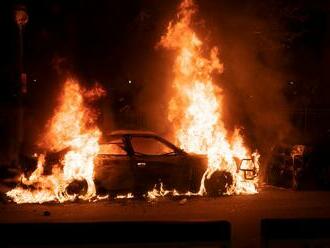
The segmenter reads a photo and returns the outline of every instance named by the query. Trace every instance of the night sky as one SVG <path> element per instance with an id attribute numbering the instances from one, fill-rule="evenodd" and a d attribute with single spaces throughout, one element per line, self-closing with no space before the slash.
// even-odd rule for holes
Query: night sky
<path id="1" fill-rule="evenodd" d="M 29 87 L 25 102 L 27 109 L 30 126 L 39 131 L 50 116 L 56 103 L 56 98 L 64 80 L 69 75 L 76 77 L 87 86 L 99 81 L 108 91 L 108 99 L 101 103 L 101 110 L 106 117 L 105 112 L 111 112 L 116 126 L 122 127 L 128 119 L 120 119 L 120 113 L 128 108 L 136 117 L 133 122 L 140 127 L 159 130 L 162 134 L 167 132 L 161 128 L 166 121 L 165 111 L 168 101 L 168 93 L 173 55 L 169 52 L 155 48 L 168 23 L 174 16 L 179 1 L 144 0 L 98 1 L 83 0 L 79 1 L 64 1 L 54 0 L 34 1 L 2 1 L 0 11 L 0 26 L 1 30 L 0 53 L 1 106 L 3 112 L 17 103 L 17 62 L 18 30 L 13 19 L 13 11 L 15 4 L 24 3 L 29 13 L 29 21 L 24 30 L 24 64 L 28 77 Z M 290 124 L 297 125 L 298 129 L 303 127 L 300 121 L 292 122 L 292 116 L 281 114 L 288 111 L 300 111 L 305 108 L 326 111 L 330 108 L 328 63 L 330 63 L 330 9 L 327 1 L 289 1 L 280 0 L 256 1 L 204 1 L 196 1 L 200 9 L 196 19 L 196 29 L 208 46 L 218 46 L 220 50 L 220 58 L 224 65 L 225 70 L 223 74 L 215 77 L 225 92 L 225 115 L 229 126 L 242 125 L 249 130 L 252 141 L 264 145 L 260 137 L 284 137 L 291 129 Z M 325 119 L 328 124 L 323 128 L 327 130 L 330 118 L 330 110 Z M 5 116 L 0 123 L 6 123 Z M 6 124 L 2 124 L 2 128 L 6 129 Z M 30 133 L 33 137 L 36 131 Z"/>

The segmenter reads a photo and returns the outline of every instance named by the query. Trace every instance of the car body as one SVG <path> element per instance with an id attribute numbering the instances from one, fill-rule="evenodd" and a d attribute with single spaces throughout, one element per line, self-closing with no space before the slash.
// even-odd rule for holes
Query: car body
<path id="1" fill-rule="evenodd" d="M 104 192 L 117 194 L 119 193 L 132 192 L 135 194 L 143 194 L 161 182 L 167 190 L 175 189 L 180 192 L 198 192 L 202 177 L 207 167 L 207 157 L 202 155 L 189 154 L 155 133 L 146 131 L 126 130 L 119 130 L 103 136 L 100 146 L 100 150 L 95 162 L 94 176 L 96 185 L 99 192 Z"/>

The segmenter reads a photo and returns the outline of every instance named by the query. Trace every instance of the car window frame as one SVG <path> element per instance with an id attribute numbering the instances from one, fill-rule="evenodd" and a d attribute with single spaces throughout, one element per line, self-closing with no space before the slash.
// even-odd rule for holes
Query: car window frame
<path id="1" fill-rule="evenodd" d="M 121 157 L 126 157 L 124 156 L 129 157 L 130 155 L 130 153 L 128 148 L 126 138 L 121 135 L 116 136 L 118 135 L 114 136 L 110 136 L 110 139 L 116 140 L 117 139 L 121 139 L 122 143 L 125 146 L 122 148 L 125 153 L 126 151 L 126 154 L 98 154 L 98 156 L 104 156 Z M 104 141 L 106 142 L 102 142 L 101 145 L 104 144 L 117 144 L 117 143 L 111 143 L 111 141 Z M 121 143 L 118 143 L 118 145 L 119 144 Z"/>
<path id="2" fill-rule="evenodd" d="M 129 134 L 131 135 L 127 135 L 127 141 L 129 145 L 133 156 L 140 157 L 161 157 L 176 156 L 181 154 L 183 152 L 175 146 L 174 145 L 163 138 L 159 136 L 155 135 L 137 134 Z M 154 139 L 165 145 L 173 150 L 173 154 L 169 155 L 163 154 L 136 154 L 136 152 L 135 152 L 132 144 L 131 139 L 137 137 Z"/>

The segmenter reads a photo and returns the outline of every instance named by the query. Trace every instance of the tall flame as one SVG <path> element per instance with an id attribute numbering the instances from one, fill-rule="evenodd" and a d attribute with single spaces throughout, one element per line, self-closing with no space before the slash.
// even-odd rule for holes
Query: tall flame
<path id="1" fill-rule="evenodd" d="M 40 154 L 36 170 L 27 179 L 23 174 L 21 177 L 21 185 L 6 193 L 17 203 L 40 203 L 50 201 L 57 201 L 62 202 L 67 201 L 71 201 L 77 198 L 87 200 L 91 199 L 96 195 L 96 191 L 93 179 L 94 169 L 94 159 L 98 152 L 99 148 L 98 141 L 101 133 L 94 123 L 96 117 L 93 111 L 86 105 L 86 101 L 95 99 L 104 94 L 104 91 L 98 85 L 93 89 L 88 91 L 82 88 L 77 81 L 70 79 L 65 82 L 63 91 L 61 95 L 59 104 L 53 116 L 49 122 L 46 134 L 43 139 L 40 145 L 50 151 L 60 151 L 64 149 L 68 149 L 61 162 L 52 168 L 52 173 L 44 176 L 45 156 Z M 87 190 L 82 194 L 68 194 L 67 187 L 75 180 L 87 182 Z"/>
<path id="2" fill-rule="evenodd" d="M 169 23 L 166 34 L 162 36 L 159 45 L 165 48 L 174 50 L 176 53 L 176 57 L 174 65 L 174 78 L 173 85 L 174 93 L 172 99 L 170 100 L 168 118 L 174 124 L 175 136 L 180 147 L 189 152 L 200 154 L 204 154 L 208 156 L 208 169 L 204 175 L 200 193 L 204 195 L 205 191 L 203 184 L 205 177 L 210 177 L 215 170 L 225 170 L 230 172 L 233 176 L 235 180 L 234 188 L 230 189 L 230 193 L 256 193 L 256 180 L 252 181 L 245 180 L 242 174 L 238 172 L 235 158 L 243 159 L 249 157 L 249 153 L 238 130 L 237 129 L 230 138 L 225 127 L 222 112 L 222 89 L 215 85 L 212 80 L 212 73 L 222 73 L 223 67 L 219 60 L 218 53 L 218 48 L 214 47 L 208 52 L 208 56 L 204 56 L 203 43 L 192 28 L 193 17 L 197 10 L 192 0 L 183 0 L 178 9 L 177 19 Z M 256 164 L 258 164 L 257 155 L 253 155 Z"/>

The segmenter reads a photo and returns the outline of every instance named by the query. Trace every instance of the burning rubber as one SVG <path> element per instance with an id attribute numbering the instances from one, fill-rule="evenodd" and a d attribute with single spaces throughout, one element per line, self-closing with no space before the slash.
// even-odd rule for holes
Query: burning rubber
<path id="1" fill-rule="evenodd" d="M 233 177 L 230 172 L 218 170 L 211 174 L 210 178 L 205 180 L 204 185 L 205 183 L 205 189 L 207 193 L 208 196 L 214 196 L 212 197 L 224 195 L 227 191 L 228 192 L 233 185 Z"/>

